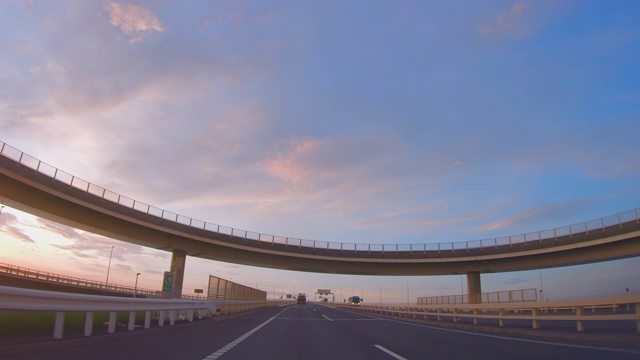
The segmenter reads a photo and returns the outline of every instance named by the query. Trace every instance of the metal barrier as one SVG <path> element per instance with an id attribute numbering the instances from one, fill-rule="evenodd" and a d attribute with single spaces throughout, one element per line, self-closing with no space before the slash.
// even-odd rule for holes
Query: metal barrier
<path id="1" fill-rule="evenodd" d="M 118 292 L 128 294 L 144 295 L 146 297 L 159 297 L 159 291 L 134 287 L 130 286 L 114 284 L 79 278 L 21 267 L 4 263 L 0 263 L 0 272 L 11 276 L 42 281 L 59 284 L 84 288 L 95 289 Z"/>
<path id="2" fill-rule="evenodd" d="M 502 303 L 523 302 L 538 301 L 538 290 L 534 288 L 524 289 L 495 292 L 489 292 L 480 294 L 480 303 Z M 417 305 L 429 305 L 452 304 L 465 304 L 469 303 L 468 298 L 468 294 L 460 295 L 450 295 L 426 297 L 417 297 Z"/>
<path id="3" fill-rule="evenodd" d="M 533 329 L 540 329 L 540 321 L 575 321 L 577 331 L 585 331 L 585 321 L 635 321 L 637 330 L 640 334 L 640 295 L 625 295 L 627 296 L 573 300 L 492 304 L 423 305 L 354 305 L 334 303 L 333 306 L 387 315 L 409 317 L 440 321 L 447 319 L 457 322 L 464 318 L 472 319 L 474 325 L 478 325 L 482 319 L 497 320 L 500 327 L 505 326 L 507 320 L 521 320 L 530 321 Z"/>
<path id="4" fill-rule="evenodd" d="M 207 291 L 207 299 L 212 300 L 216 300 L 220 302 L 235 301 L 255 302 L 257 301 L 262 302 L 266 301 L 267 296 L 266 292 L 224 279 L 211 275 L 210 274 Z"/>
<path id="5" fill-rule="evenodd" d="M 58 169 L 0 141 L 0 155 L 37 172 L 86 193 L 130 209 L 187 227 L 217 234 L 226 235 L 239 239 L 264 243 L 279 244 L 299 248 L 307 248 L 316 250 L 337 250 L 341 252 L 367 253 L 381 255 L 393 253 L 407 253 L 414 255 L 433 253 L 438 254 L 445 253 L 453 255 L 466 256 L 470 250 L 509 249 L 515 245 L 525 245 L 534 243 L 545 244 L 545 246 L 558 246 L 560 238 L 579 239 L 581 235 L 585 235 L 583 241 L 589 239 L 589 233 L 599 232 L 604 237 L 608 229 L 621 228 L 626 224 L 633 224 L 635 229 L 640 224 L 639 209 L 632 210 L 609 216 L 572 225 L 529 233 L 488 239 L 442 243 L 406 244 L 373 244 L 345 243 L 310 240 L 265 234 L 228 227 L 199 220 L 158 208 L 111 191 Z"/>
<path id="6" fill-rule="evenodd" d="M 186 313 L 186 318 L 189 322 L 193 321 L 194 312 L 198 311 L 199 316 L 210 316 L 216 313 L 216 301 L 173 300 L 159 299 L 128 298 L 55 292 L 0 286 L 0 310 L 50 311 L 48 312 L 56 312 L 53 339 L 62 339 L 63 335 L 65 312 L 86 312 L 84 328 L 84 336 L 92 336 L 94 312 L 109 312 L 108 333 L 114 333 L 116 328 L 116 320 L 117 312 L 129 312 L 128 331 L 134 330 L 136 312 L 145 312 L 144 329 L 150 328 L 152 311 L 158 313 L 158 325 L 162 327 L 168 315 L 169 325 L 174 325 L 179 311 Z"/>

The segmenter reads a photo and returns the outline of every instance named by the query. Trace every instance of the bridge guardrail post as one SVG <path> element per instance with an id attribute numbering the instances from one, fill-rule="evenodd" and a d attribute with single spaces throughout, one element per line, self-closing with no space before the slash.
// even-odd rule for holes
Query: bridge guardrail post
<path id="1" fill-rule="evenodd" d="M 109 312 L 108 331 L 109 334 L 111 334 L 115 332 L 116 325 L 117 319 L 117 313 L 118 312 L 113 311 Z"/>
<path id="2" fill-rule="evenodd" d="M 58 311 L 60 312 L 56 312 L 54 329 L 54 333 L 53 335 L 54 339 L 59 340 L 63 338 L 65 313 Z"/>
<path id="3" fill-rule="evenodd" d="M 537 308 L 533 308 L 531 311 L 531 315 L 533 319 L 532 322 L 532 328 L 537 330 L 538 328 L 539 330 L 539 320 L 535 317 L 537 317 L 539 313 Z"/>
<path id="4" fill-rule="evenodd" d="M 582 319 L 584 315 L 584 311 L 583 307 L 580 306 L 576 308 L 576 315 L 577 319 L 576 324 L 576 330 L 580 332 L 584 331 L 584 326 L 583 321 Z"/>
<path id="5" fill-rule="evenodd" d="M 145 329 L 149 329 L 150 328 L 151 320 L 151 311 L 145 311 L 145 316 L 144 327 Z"/>
<path id="6" fill-rule="evenodd" d="M 165 311 L 159 311 L 158 316 L 158 325 L 159 327 L 163 327 L 164 326 L 165 316 Z"/>
<path id="7" fill-rule="evenodd" d="M 129 314 L 128 325 L 128 329 L 129 331 L 133 331 L 135 327 L 135 322 L 136 312 L 134 311 L 130 311 Z"/>
<path id="8" fill-rule="evenodd" d="M 93 325 L 94 313 L 92 312 L 86 312 L 85 317 L 84 337 L 88 337 L 92 335 Z"/>

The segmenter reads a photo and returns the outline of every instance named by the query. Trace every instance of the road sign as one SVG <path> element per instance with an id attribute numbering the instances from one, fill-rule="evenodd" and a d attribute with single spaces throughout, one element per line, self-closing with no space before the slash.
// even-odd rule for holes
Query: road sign
<path id="1" fill-rule="evenodd" d="M 163 284 L 162 288 L 163 292 L 170 292 L 172 291 L 174 287 L 175 277 L 175 273 L 173 272 L 164 272 Z"/>

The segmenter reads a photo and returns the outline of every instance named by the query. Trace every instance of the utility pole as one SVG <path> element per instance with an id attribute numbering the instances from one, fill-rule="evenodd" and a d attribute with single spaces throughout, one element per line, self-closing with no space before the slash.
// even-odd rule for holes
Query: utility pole
<path id="1" fill-rule="evenodd" d="M 542 272 L 540 268 L 539 272 L 540 278 L 540 301 L 544 301 L 544 297 L 543 284 Z"/>
<path id="2" fill-rule="evenodd" d="M 110 268 L 112 257 L 114 246 L 111 247 L 111 248 L 108 267 L 106 278 L 106 280 L 105 284 L 108 285 L 109 277 Z"/>
<path id="3" fill-rule="evenodd" d="M 136 276 L 135 284 L 134 289 L 134 296 L 132 297 L 136 298 L 137 292 L 137 290 L 138 278 L 141 273 L 137 273 Z"/>
<path id="4" fill-rule="evenodd" d="M 410 299 L 409 292 L 409 286 L 410 285 L 406 284 L 407 290 L 407 304 L 409 304 L 409 297 Z"/>

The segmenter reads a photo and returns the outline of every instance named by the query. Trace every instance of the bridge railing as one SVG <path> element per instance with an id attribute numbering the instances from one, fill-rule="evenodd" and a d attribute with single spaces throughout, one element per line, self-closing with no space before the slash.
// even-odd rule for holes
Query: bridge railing
<path id="1" fill-rule="evenodd" d="M 0 155 L 67 185 L 124 207 L 180 225 L 220 235 L 227 235 L 241 240 L 284 245 L 294 248 L 320 250 L 337 250 L 341 252 L 386 254 L 399 252 L 414 254 L 433 252 L 438 254 L 445 253 L 463 256 L 471 250 L 507 248 L 517 245 L 526 245 L 530 243 L 544 243 L 548 246 L 559 246 L 558 239 L 564 237 L 577 238 L 597 231 L 604 233 L 605 229 L 612 227 L 621 227 L 625 224 L 635 223 L 636 228 L 640 223 L 639 208 L 613 215 L 576 224 L 534 232 L 509 236 L 477 240 L 453 242 L 413 244 L 369 244 L 332 242 L 295 238 L 266 234 L 233 228 L 192 218 L 159 208 L 109 190 L 56 168 L 0 141 Z"/>
<path id="2" fill-rule="evenodd" d="M 627 295 L 624 296 L 574 300 L 525 302 L 515 303 L 467 304 L 412 305 L 400 304 L 362 304 L 356 305 L 335 303 L 331 306 L 386 315 L 417 318 L 427 320 L 461 322 L 465 319 L 471 320 L 475 326 L 482 323 L 495 322 L 501 327 L 526 321 L 530 322 L 533 329 L 539 329 L 542 322 L 549 321 L 553 322 L 564 321 L 575 321 L 577 331 L 585 331 L 585 323 L 599 321 L 636 322 L 636 331 L 640 333 L 640 295 Z"/>
<path id="3" fill-rule="evenodd" d="M 152 314 L 158 314 L 158 326 L 163 327 L 167 317 L 170 325 L 174 325 L 179 313 L 183 314 L 189 322 L 193 321 L 195 312 L 200 316 L 210 316 L 216 313 L 216 301 L 168 299 L 129 298 L 68 293 L 56 292 L 0 286 L 0 310 L 55 312 L 55 322 L 53 334 L 53 339 L 62 339 L 64 334 L 64 326 L 65 314 L 71 312 L 85 312 L 84 335 L 91 336 L 94 328 L 93 323 L 94 313 L 109 312 L 108 333 L 114 333 L 116 329 L 117 312 L 129 312 L 128 331 L 135 330 L 136 313 L 144 311 L 144 328 L 148 329 L 151 325 Z"/>
<path id="4" fill-rule="evenodd" d="M 151 297 L 158 296 L 158 291 L 136 287 L 103 282 L 92 280 L 79 278 L 53 273 L 22 267 L 4 263 L 0 263 L 0 273 L 21 278 L 37 280 L 52 283 L 61 284 L 69 286 L 110 291 L 124 293 L 139 296 Z"/>

